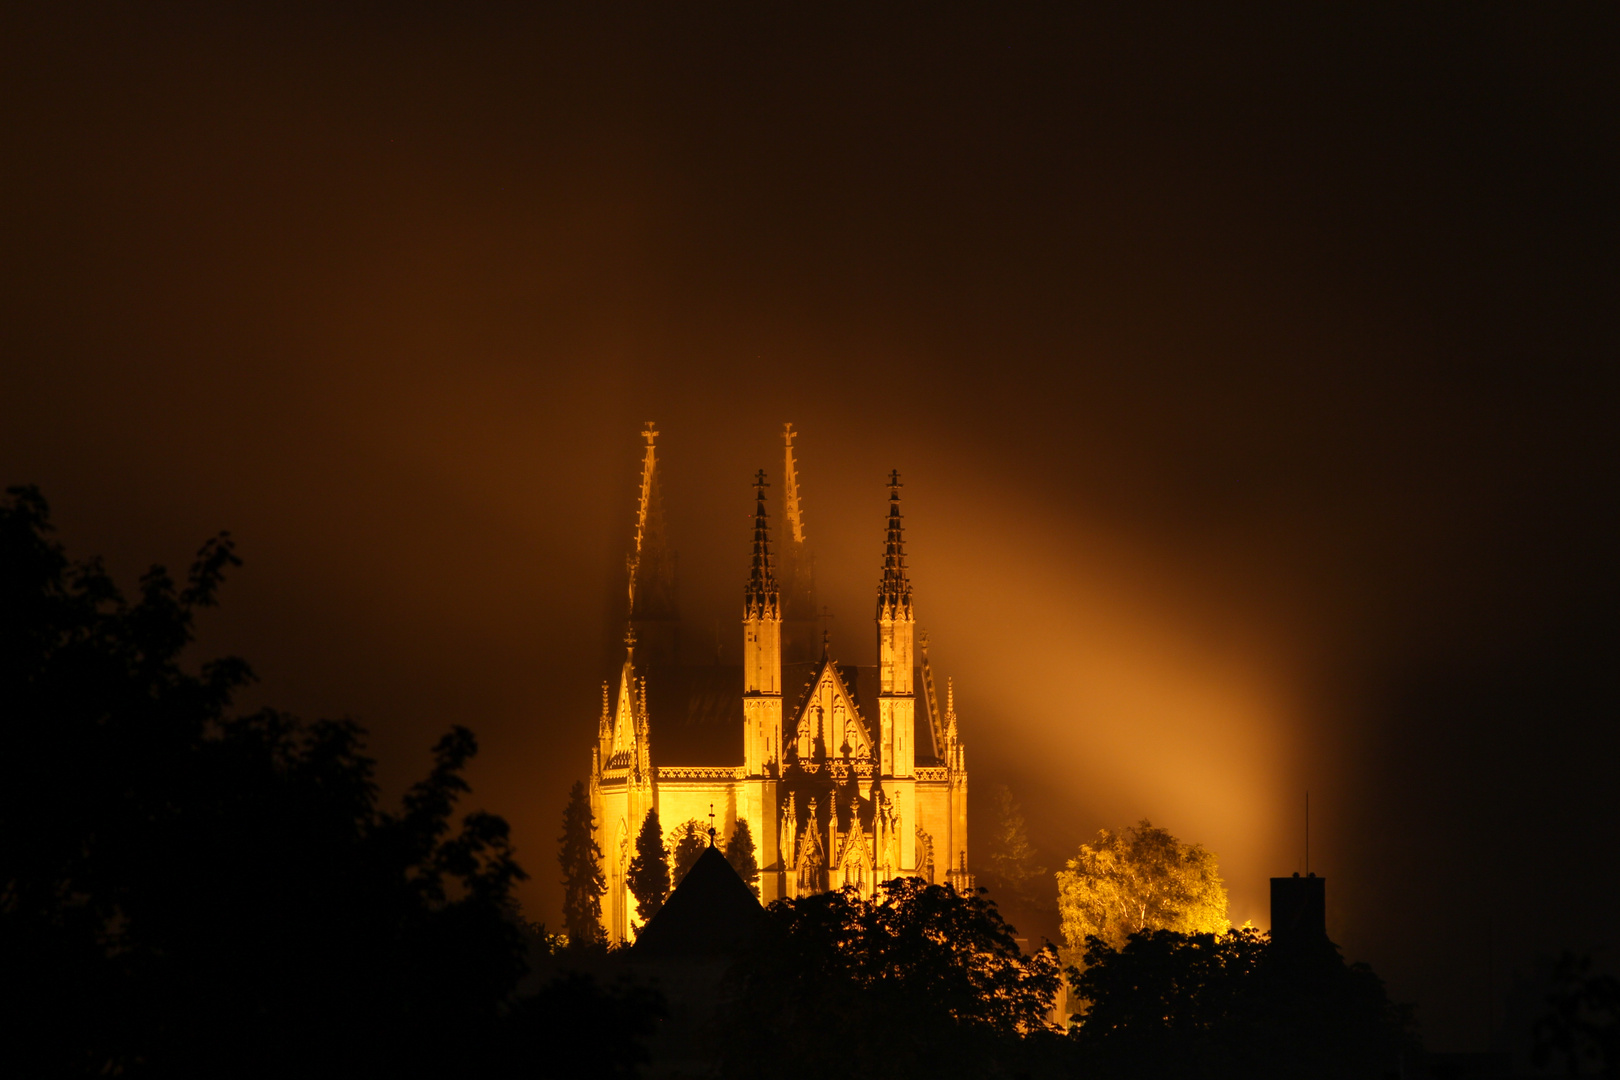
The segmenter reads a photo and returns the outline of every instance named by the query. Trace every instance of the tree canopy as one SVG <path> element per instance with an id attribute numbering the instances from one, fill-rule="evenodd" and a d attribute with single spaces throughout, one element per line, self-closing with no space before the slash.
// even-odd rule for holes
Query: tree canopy
<path id="1" fill-rule="evenodd" d="M 822 1077 L 847 1072 L 852 1062 L 872 1061 L 888 1075 L 983 1075 L 988 1062 L 1016 1057 L 1021 1036 L 1041 1032 L 1060 979 L 1057 958 L 1049 949 L 1025 956 L 993 903 L 980 892 L 970 896 L 913 877 L 884 883 L 876 899 L 864 899 L 850 888 L 771 904 L 768 929 L 745 962 L 732 1013 L 735 1038 L 728 1059 L 732 1073 L 748 1074 L 767 1058 L 785 1075 Z"/>
<path id="2" fill-rule="evenodd" d="M 1415 1045 L 1408 1012 L 1389 1003 L 1381 981 L 1366 965 L 1345 965 L 1332 943 L 1281 950 L 1262 932 L 1242 927 L 1226 933 L 1186 934 L 1165 930 L 1134 932 L 1119 949 L 1093 936 L 1087 944 L 1084 972 L 1070 971 L 1084 1006 L 1073 1034 L 1075 1066 L 1081 1074 L 1131 1080 L 1193 1075 L 1216 1080 L 1259 1080 L 1300 1076 L 1368 1080 L 1397 1072 L 1402 1053 Z"/>
<path id="3" fill-rule="evenodd" d="M 274 710 L 234 716 L 233 695 L 253 678 L 247 663 L 231 657 L 187 664 L 196 613 L 214 605 L 227 568 L 239 565 L 228 534 L 205 543 L 182 583 L 157 566 L 142 576 L 137 599 L 128 601 L 97 561 L 72 562 L 52 534 L 47 503 L 34 488 L 12 488 L 0 505 L 0 985 L 4 985 L 10 1062 L 22 1074 L 289 1075 L 319 1059 L 324 1069 L 353 1076 L 468 1065 L 468 1049 L 491 1031 L 524 968 L 520 935 L 511 915 L 511 885 L 522 877 L 501 818 L 476 812 L 451 822 L 476 743 L 470 731 L 455 726 L 436 744 L 431 772 L 408 789 L 399 810 L 383 809 L 360 728 L 352 722 L 305 722 Z"/>
<path id="4" fill-rule="evenodd" d="M 1620 1076 L 1620 978 L 1594 969 L 1593 955 L 1564 952 L 1555 965 L 1552 985 L 1545 999 L 1548 1009 L 1533 1025 L 1534 1062 L 1543 1068 L 1558 1058 L 1570 1075 L 1591 1071 L 1606 1077 Z"/>
<path id="5" fill-rule="evenodd" d="M 1079 853 L 1057 874 L 1058 902 L 1067 963 L 1080 963 L 1088 937 L 1096 936 L 1115 949 L 1123 948 L 1130 934 L 1155 930 L 1169 930 L 1185 934 L 1220 933 L 1228 928 L 1226 892 L 1214 854 L 1197 844 L 1186 844 L 1146 820 L 1121 832 L 1101 830 L 1095 844 L 1082 844 Z"/>

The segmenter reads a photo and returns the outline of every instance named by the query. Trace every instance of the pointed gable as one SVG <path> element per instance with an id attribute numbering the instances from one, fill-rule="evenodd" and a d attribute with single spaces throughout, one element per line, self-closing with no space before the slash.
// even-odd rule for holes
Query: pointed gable
<path id="1" fill-rule="evenodd" d="M 637 682 L 633 659 L 627 658 L 621 667 L 616 707 L 613 712 L 610 762 L 620 765 L 624 764 L 635 750 L 637 712 Z"/>
<path id="2" fill-rule="evenodd" d="M 784 741 L 797 749 L 800 759 L 838 759 L 847 756 L 853 758 L 876 758 L 875 740 L 837 664 L 829 658 L 824 658 L 815 669 L 783 733 Z"/>

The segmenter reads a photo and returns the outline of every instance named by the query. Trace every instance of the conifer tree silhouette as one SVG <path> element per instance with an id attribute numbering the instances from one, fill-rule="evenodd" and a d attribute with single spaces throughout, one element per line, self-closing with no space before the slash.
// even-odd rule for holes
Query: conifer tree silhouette
<path id="1" fill-rule="evenodd" d="M 601 918 L 601 898 L 607 891 L 601 868 L 602 853 L 594 835 L 595 824 L 583 781 L 575 781 L 563 817 L 563 832 L 560 838 L 559 860 L 563 873 L 563 922 L 571 945 L 585 946 L 601 944 L 604 940 Z"/>
<path id="2" fill-rule="evenodd" d="M 725 857 L 741 879 L 752 889 L 756 889 L 759 875 L 755 846 L 747 820 L 739 817 L 735 823 L 732 835 L 725 848 Z"/>
<path id="3" fill-rule="evenodd" d="M 670 891 L 669 853 L 664 844 L 658 813 L 653 809 L 647 815 L 636 840 L 636 854 L 629 866 L 628 882 L 630 890 L 637 902 L 638 912 L 644 923 L 650 921 L 662 907 Z"/>

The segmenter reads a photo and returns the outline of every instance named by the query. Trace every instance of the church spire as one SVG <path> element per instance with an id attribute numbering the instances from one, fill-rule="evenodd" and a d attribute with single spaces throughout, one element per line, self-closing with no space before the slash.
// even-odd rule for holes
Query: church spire
<path id="1" fill-rule="evenodd" d="M 781 511 L 783 525 L 779 531 L 775 566 L 780 587 L 784 661 L 799 662 L 814 660 L 815 654 L 817 600 L 814 579 L 814 561 L 807 544 L 795 440 L 799 434 L 790 422 L 783 426 L 783 472 Z"/>
<path id="2" fill-rule="evenodd" d="M 642 641 L 644 663 L 660 664 L 673 662 L 677 659 L 679 615 L 676 593 L 676 558 L 667 541 L 656 440 L 660 432 L 650 420 L 640 434 L 645 441 L 632 546 L 627 560 L 628 616 Z"/>
<path id="3" fill-rule="evenodd" d="M 779 769 L 782 721 L 781 680 L 781 623 L 780 598 L 771 562 L 764 471 L 760 469 L 756 478 L 756 506 L 752 563 L 745 591 L 743 659 L 744 673 L 744 751 L 746 775 L 751 778 L 777 775 Z"/>
<path id="4" fill-rule="evenodd" d="M 795 544 L 802 544 L 805 539 L 796 465 L 793 448 L 794 426 L 789 422 L 784 425 L 784 514 L 788 531 L 788 538 Z"/>
<path id="5" fill-rule="evenodd" d="M 646 442 L 639 485 L 636 522 L 631 552 L 628 561 L 628 588 L 629 610 L 634 614 L 636 607 L 638 578 L 644 552 L 652 547 L 654 538 L 648 534 L 655 528 L 661 533 L 661 507 L 657 485 L 655 441 L 659 433 L 650 420 L 641 433 Z"/>
<path id="6" fill-rule="evenodd" d="M 904 550 L 902 517 L 899 506 L 901 484 L 898 471 L 893 470 L 889 479 L 890 497 L 883 576 L 879 586 L 879 617 L 911 617 L 911 587 L 906 571 Z"/>
<path id="7" fill-rule="evenodd" d="M 745 617 L 779 618 L 779 593 L 771 562 L 765 490 L 767 486 L 764 470 L 759 470 L 756 477 L 756 506 L 753 551 L 750 575 L 745 591 Z"/>

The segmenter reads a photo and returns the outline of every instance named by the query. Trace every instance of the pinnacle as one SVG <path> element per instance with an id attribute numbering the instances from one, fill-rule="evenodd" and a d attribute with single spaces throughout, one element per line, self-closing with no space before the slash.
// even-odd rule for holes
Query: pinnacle
<path id="1" fill-rule="evenodd" d="M 879 605 L 880 617 L 886 612 L 891 616 L 904 612 L 909 615 L 911 604 L 911 587 L 906 571 L 903 538 L 902 516 L 899 508 L 901 483 L 898 470 L 893 470 L 889 479 L 890 501 L 886 538 L 883 576 L 879 588 Z"/>
<path id="2" fill-rule="evenodd" d="M 749 580 L 745 588 L 745 613 L 749 616 L 775 617 L 779 609 L 779 593 L 772 566 L 769 539 L 768 514 L 766 507 L 765 489 L 768 485 L 765 479 L 766 473 L 761 468 L 756 475 L 756 504 L 753 551 Z"/>

